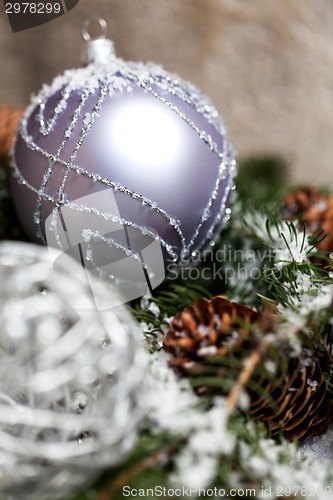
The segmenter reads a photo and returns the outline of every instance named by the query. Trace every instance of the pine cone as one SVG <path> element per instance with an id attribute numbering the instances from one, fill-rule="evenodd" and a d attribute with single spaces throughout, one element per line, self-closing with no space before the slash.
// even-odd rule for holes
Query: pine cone
<path id="1" fill-rule="evenodd" d="M 9 105 L 5 104 L 0 104 L 0 156 L 5 156 L 3 157 L 8 158 L 9 153 L 12 146 L 16 129 L 21 118 L 23 113 L 23 108 L 12 109 Z"/>
<path id="2" fill-rule="evenodd" d="M 272 333 L 277 321 L 272 314 L 259 313 L 246 306 L 232 302 L 224 297 L 216 297 L 211 300 L 201 299 L 177 314 L 170 324 L 170 329 L 164 339 L 164 349 L 172 355 L 169 362 L 182 376 L 189 377 L 194 388 L 198 395 L 211 394 L 221 394 L 228 395 L 234 386 L 249 354 L 259 348 L 266 333 Z M 282 431 L 288 440 L 301 440 L 325 432 L 332 419 L 331 405 L 324 372 L 331 373 L 327 356 L 320 358 L 307 349 L 303 349 L 300 358 L 291 357 L 286 345 L 280 348 L 265 352 L 265 360 L 255 368 L 247 385 L 250 401 L 250 413 L 254 418 L 263 422 L 274 437 Z M 272 366 L 276 368 L 276 373 L 271 373 Z"/>
<path id="3" fill-rule="evenodd" d="M 315 189 L 304 187 L 286 194 L 284 198 L 283 218 L 291 220 L 299 219 L 300 229 L 303 229 L 303 224 L 306 224 L 307 231 L 310 235 L 323 228 L 326 234 L 326 238 L 317 245 L 318 250 L 324 252 L 333 252 L 333 194 L 326 195 Z"/>

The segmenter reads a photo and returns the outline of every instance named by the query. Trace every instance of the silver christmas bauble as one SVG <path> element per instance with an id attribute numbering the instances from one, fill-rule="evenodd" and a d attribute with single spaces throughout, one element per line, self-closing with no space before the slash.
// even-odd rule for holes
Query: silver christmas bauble
<path id="1" fill-rule="evenodd" d="M 230 192 L 233 188 L 236 165 L 223 123 L 212 103 L 191 84 L 153 64 L 125 62 L 114 55 L 112 43 L 104 38 L 90 41 L 90 63 L 84 68 L 69 70 L 41 89 L 26 111 L 19 130 L 13 154 L 13 171 L 12 190 L 18 214 L 29 237 L 46 240 L 45 224 L 48 220 L 58 232 L 59 225 L 55 220 L 63 207 L 77 215 L 82 233 L 100 236 L 100 241 L 108 232 L 107 227 L 100 228 L 97 219 L 107 220 L 119 225 L 119 232 L 113 227 L 111 237 L 103 238 L 109 252 L 121 252 L 138 257 L 149 239 L 156 239 L 161 246 L 166 262 L 187 263 L 209 244 L 213 244 L 229 215 Z M 109 190 L 115 202 L 108 204 L 104 199 L 97 207 L 89 196 Z M 54 238 L 60 246 L 65 244 L 63 234 L 59 234 Z M 124 238 L 121 228 L 131 231 L 130 238 Z"/>

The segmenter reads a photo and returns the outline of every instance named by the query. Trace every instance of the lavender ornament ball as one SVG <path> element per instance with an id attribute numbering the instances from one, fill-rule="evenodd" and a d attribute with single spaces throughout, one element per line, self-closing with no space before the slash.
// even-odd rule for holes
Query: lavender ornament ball
<path id="1" fill-rule="evenodd" d="M 112 41 L 102 38 L 89 40 L 90 63 L 85 67 L 66 71 L 63 75 L 56 77 L 50 86 L 44 85 L 27 109 L 21 122 L 12 157 L 12 190 L 18 214 L 30 240 L 46 240 L 46 221 L 54 226 L 53 230 L 57 233 L 57 224 L 50 214 L 56 216 L 63 207 L 81 217 L 82 242 L 92 235 L 107 244 L 109 252 L 124 252 L 132 257 L 136 252 L 136 242 L 150 234 L 150 228 L 156 231 L 165 259 L 175 263 L 188 262 L 208 245 L 213 244 L 230 213 L 228 206 L 236 169 L 231 146 L 227 140 L 224 126 L 215 108 L 194 86 L 152 64 L 125 62 L 115 56 Z M 112 230 L 112 237 L 105 237 L 107 226 L 101 233 L 100 225 L 93 223 L 99 219 L 121 225 L 131 231 L 131 250 L 129 240 L 120 235 L 117 242 L 116 231 Z M 98 208 L 89 203 L 89 196 L 110 189 L 117 205 L 103 201 Z M 60 246 L 64 245 L 63 237 L 58 233 L 55 239 Z"/>

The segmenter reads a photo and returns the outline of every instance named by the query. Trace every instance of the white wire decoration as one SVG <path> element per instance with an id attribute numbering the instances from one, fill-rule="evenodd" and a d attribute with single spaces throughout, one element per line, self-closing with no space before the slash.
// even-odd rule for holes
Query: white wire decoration
<path id="1" fill-rule="evenodd" d="M 0 499 L 33 500 L 63 498 L 75 488 L 93 479 L 100 469 L 120 462 L 134 444 L 138 426 L 143 413 L 139 403 L 142 383 L 145 372 L 145 355 L 140 335 L 135 322 L 124 306 L 104 312 L 97 312 L 94 306 L 94 298 L 82 268 L 69 258 L 62 260 L 57 269 L 51 265 L 47 249 L 24 243 L 5 243 L 0 246 Z M 112 289 L 101 281 L 94 287 L 94 294 L 112 297 Z"/>

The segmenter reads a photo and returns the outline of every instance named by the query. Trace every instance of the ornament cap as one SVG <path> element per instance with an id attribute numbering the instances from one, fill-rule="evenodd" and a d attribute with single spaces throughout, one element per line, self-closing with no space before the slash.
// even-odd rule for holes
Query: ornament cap
<path id="1" fill-rule="evenodd" d="M 107 25 L 106 21 L 102 18 L 97 17 L 93 17 L 88 19 L 83 23 L 82 30 L 82 35 L 84 40 L 88 42 L 88 63 L 95 63 L 100 64 L 107 63 L 111 58 L 115 57 L 114 45 L 112 41 L 106 38 L 107 32 Z M 91 31 L 92 27 L 97 24 L 100 33 L 96 37 L 91 35 Z"/>
<path id="2" fill-rule="evenodd" d="M 107 63 L 111 58 L 115 57 L 114 45 L 112 41 L 108 39 L 104 39 L 95 39 L 88 42 L 88 64 L 92 63 L 103 64 Z"/>

